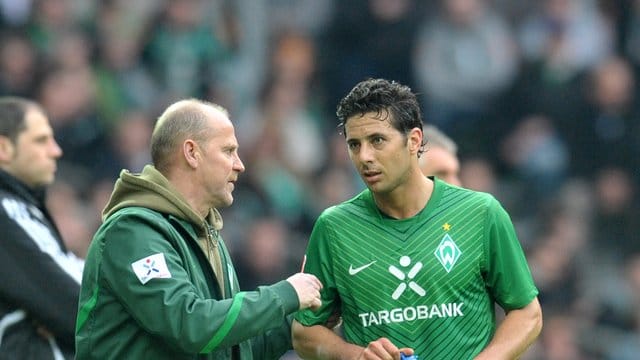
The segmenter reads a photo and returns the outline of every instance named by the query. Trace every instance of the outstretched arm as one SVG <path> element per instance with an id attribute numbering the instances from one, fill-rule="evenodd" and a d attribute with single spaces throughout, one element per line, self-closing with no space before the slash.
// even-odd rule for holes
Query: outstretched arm
<path id="1" fill-rule="evenodd" d="M 542 311 L 538 299 L 534 298 L 535 299 L 523 308 L 509 311 L 503 321 L 499 326 L 492 340 L 489 344 L 474 360 L 516 359 L 520 357 L 539 335 L 542 328 Z"/>
<path id="2" fill-rule="evenodd" d="M 387 359 L 390 357 L 395 360 L 399 360 L 401 351 L 408 355 L 412 355 L 414 350 L 406 348 L 400 349 L 387 339 L 383 338 L 370 342 L 366 348 L 346 342 L 334 332 L 330 329 L 324 326 L 318 325 L 307 327 L 294 320 L 292 326 L 293 342 L 293 346 L 299 356 L 304 359 L 341 360 L 349 360 L 353 359 L 366 360 Z"/>
<path id="3" fill-rule="evenodd" d="M 342 359 L 356 359 L 363 349 L 356 345 L 345 342 L 341 337 L 331 330 L 321 325 L 309 326 L 304 326 L 297 321 L 293 319 L 292 328 L 293 347 L 301 358 L 306 359 L 341 360 Z"/>

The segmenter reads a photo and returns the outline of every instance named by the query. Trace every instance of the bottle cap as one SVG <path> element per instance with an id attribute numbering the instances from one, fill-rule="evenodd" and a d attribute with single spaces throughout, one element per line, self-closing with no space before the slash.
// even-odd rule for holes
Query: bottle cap
<path id="1" fill-rule="evenodd" d="M 418 360 L 418 356 L 416 355 L 405 355 L 405 354 L 401 352 L 401 360 Z"/>

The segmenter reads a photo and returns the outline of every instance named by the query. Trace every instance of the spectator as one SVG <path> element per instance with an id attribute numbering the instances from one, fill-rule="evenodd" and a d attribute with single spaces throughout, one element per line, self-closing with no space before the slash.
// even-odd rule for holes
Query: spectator
<path id="1" fill-rule="evenodd" d="M 544 58 L 549 58 L 554 67 L 571 73 L 583 71 L 595 65 L 614 50 L 614 44 L 612 30 L 607 22 L 596 1 L 574 0 L 544 0 L 537 2 L 538 10 L 534 11 L 523 21 L 518 29 L 519 36 L 518 40 L 525 61 L 535 61 Z"/>
<path id="2" fill-rule="evenodd" d="M 591 70 L 585 86 L 587 90 L 587 105 L 580 126 L 573 126 L 566 130 L 572 145 L 576 173 L 585 176 L 593 173 L 594 169 L 600 169 L 608 165 L 614 165 L 634 171 L 640 166 L 640 121 L 638 121 L 640 99 L 637 95 L 635 86 L 636 76 L 629 61 L 623 58 L 615 56 L 606 59 Z M 592 154 L 588 159 L 579 155 L 588 153 Z"/>
<path id="3" fill-rule="evenodd" d="M 231 248 L 235 250 L 234 258 L 238 260 L 234 263 L 239 278 L 244 279 L 240 287 L 244 290 L 250 290 L 255 289 L 259 286 L 271 284 L 300 269 L 300 265 L 303 257 L 304 251 L 301 246 L 297 246 L 299 251 L 295 252 L 294 234 L 282 219 L 275 217 L 266 217 L 253 220 L 249 226 L 246 238 L 237 246 Z M 299 257 L 293 257 L 297 253 Z"/>
<path id="4" fill-rule="evenodd" d="M 331 109 L 338 102 L 340 94 L 347 92 L 353 84 L 367 77 L 382 77 L 395 80 L 413 86 L 415 82 L 411 62 L 419 27 L 424 17 L 424 2 L 415 0 L 355 0 L 351 1 L 335 1 L 335 7 L 325 32 L 319 41 L 322 62 L 321 67 L 327 91 L 326 108 Z"/>
<path id="5" fill-rule="evenodd" d="M 33 45 L 22 35 L 12 33 L 8 33 L 0 36 L 3 45 L 0 49 L 0 95 L 27 96 L 32 96 L 35 92 L 40 71 L 38 68 L 38 60 Z"/>
<path id="6" fill-rule="evenodd" d="M 522 195 L 526 200 L 530 211 L 534 211 L 547 199 L 555 197 L 561 186 L 567 179 L 569 171 L 569 157 L 567 145 L 549 118 L 544 116 L 530 115 L 518 122 L 512 132 L 507 134 L 503 141 L 502 158 L 511 171 L 515 178 L 525 190 Z"/>
<path id="7" fill-rule="evenodd" d="M 487 0 L 440 0 L 441 8 L 433 18 L 422 27 L 413 60 L 413 66 L 417 82 L 416 88 L 422 92 L 426 116 L 429 122 L 437 126 L 443 131 L 457 140 L 461 146 L 469 148 L 464 152 L 482 150 L 470 147 L 476 142 L 469 140 L 482 135 L 480 122 L 488 116 L 493 102 L 514 80 L 517 74 L 518 56 L 515 40 L 512 35 L 509 25 Z"/>

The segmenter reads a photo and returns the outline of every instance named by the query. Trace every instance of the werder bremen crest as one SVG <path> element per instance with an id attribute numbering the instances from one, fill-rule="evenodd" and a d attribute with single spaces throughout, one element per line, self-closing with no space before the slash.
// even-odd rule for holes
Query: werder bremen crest
<path id="1" fill-rule="evenodd" d="M 449 234 L 445 234 L 437 248 L 434 254 L 439 261 L 447 272 L 449 273 L 457 261 L 460 257 L 462 253 L 453 240 Z"/>

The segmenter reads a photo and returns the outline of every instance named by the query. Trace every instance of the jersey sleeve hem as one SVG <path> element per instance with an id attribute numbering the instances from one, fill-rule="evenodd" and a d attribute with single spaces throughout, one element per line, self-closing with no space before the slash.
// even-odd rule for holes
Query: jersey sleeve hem
<path id="1" fill-rule="evenodd" d="M 524 296 L 517 298 L 512 299 L 504 304 L 500 304 L 504 310 L 515 310 L 523 308 L 529 304 L 534 300 L 539 293 L 539 291 L 534 288 Z"/>

